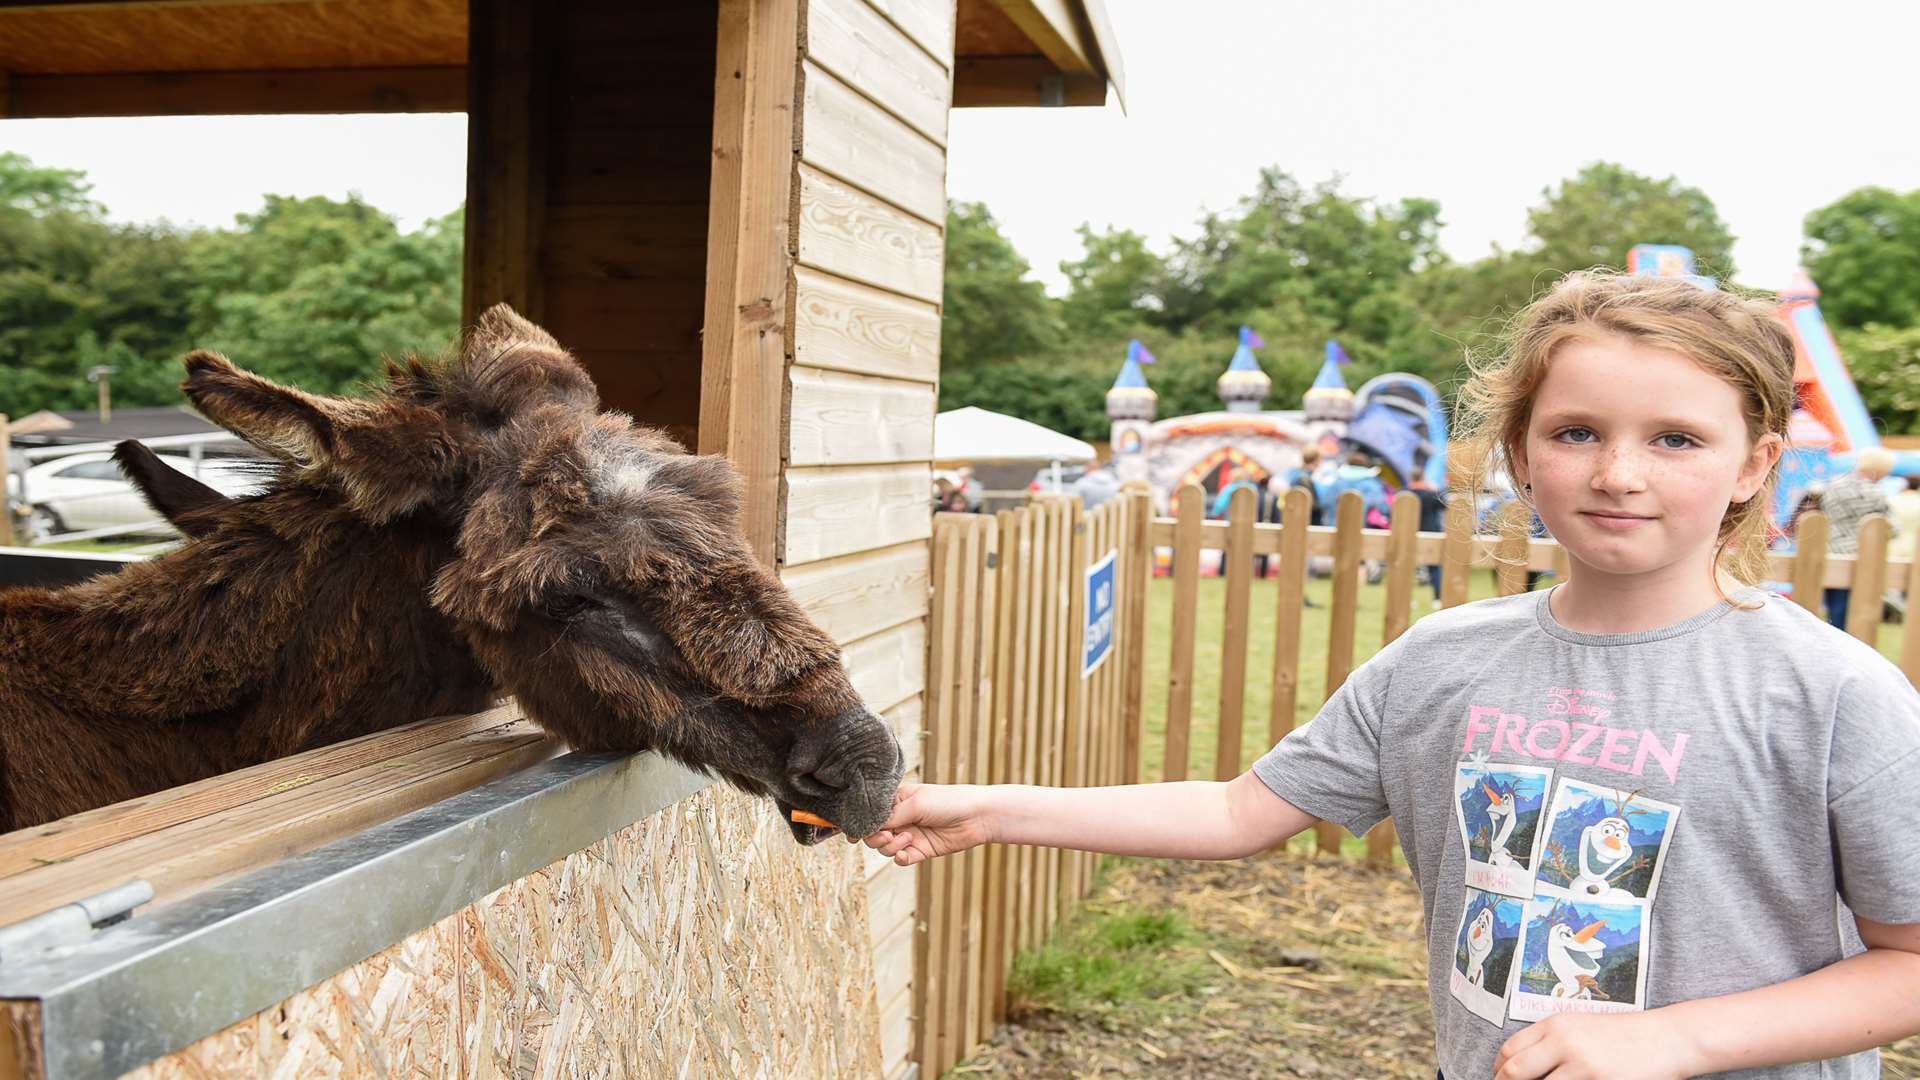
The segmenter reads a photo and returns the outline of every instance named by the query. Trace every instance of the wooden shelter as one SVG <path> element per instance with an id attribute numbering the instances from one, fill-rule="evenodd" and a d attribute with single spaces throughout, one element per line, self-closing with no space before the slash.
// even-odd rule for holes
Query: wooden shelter
<path id="1" fill-rule="evenodd" d="M 0 0 L 0 117 L 463 111 L 469 115 L 466 313 L 505 299 L 549 329 L 589 367 L 606 403 L 735 461 L 748 481 L 748 538 L 842 646 L 857 689 L 892 721 L 914 763 L 926 680 L 932 430 L 938 376 L 948 110 L 953 106 L 1096 105 L 1124 89 L 1118 52 L 1099 0 L 715 0 L 638 5 L 612 0 Z M 417 725 L 0 840 L 0 924 L 140 875 L 155 882 L 158 906 L 55 961 L 0 962 L 0 1077 L 139 1075 L 616 1074 L 903 1076 L 912 1073 L 915 878 L 845 847 L 796 849 L 769 809 L 651 758 L 563 756 L 508 711 Z"/>

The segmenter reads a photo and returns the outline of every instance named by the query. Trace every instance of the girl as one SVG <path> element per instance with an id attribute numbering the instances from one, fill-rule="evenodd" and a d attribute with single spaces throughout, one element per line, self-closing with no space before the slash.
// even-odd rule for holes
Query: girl
<path id="1" fill-rule="evenodd" d="M 1794 404 L 1792 339 L 1767 306 L 1673 280 L 1572 274 L 1516 318 L 1504 357 L 1475 371 L 1462 406 L 1491 466 L 1506 468 L 1573 562 L 1571 579 L 1548 591 L 1483 601 L 1426 617 L 1352 675 L 1318 715 L 1235 780 L 1084 789 L 903 785 L 887 825 L 864 841 L 904 866 L 986 842 L 1037 844 L 1130 855 L 1225 859 L 1260 853 L 1323 819 L 1361 834 L 1390 814 L 1424 899 L 1438 1057 L 1452 1078 L 1669 1078 L 1714 1073 L 1797 1078 L 1878 1076 L 1877 1046 L 1920 1031 L 1920 700 L 1896 667 L 1794 604 L 1757 590 L 1773 474 Z"/>

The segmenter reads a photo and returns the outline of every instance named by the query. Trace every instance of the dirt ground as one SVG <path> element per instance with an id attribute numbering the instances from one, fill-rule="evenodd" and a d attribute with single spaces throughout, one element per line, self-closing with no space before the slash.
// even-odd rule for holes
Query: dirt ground
<path id="1" fill-rule="evenodd" d="M 1434 1066 L 1418 895 L 1405 870 L 1371 871 L 1357 860 L 1278 853 L 1236 863 L 1122 861 L 1110 868 L 1086 906 L 1092 921 L 1121 913 L 1182 911 L 1193 932 L 1152 952 L 1153 966 L 1196 973 L 1185 990 L 1106 1009 L 1080 999 L 1066 1004 L 1015 997 L 1007 1023 L 990 1043 L 948 1073 L 948 1077 L 1059 1080 L 1106 1077 L 1252 1078 L 1432 1078 Z M 1901 1080 L 1920 1077 L 1920 1040 L 1909 1040 L 1884 1053 L 1885 1076 Z"/>

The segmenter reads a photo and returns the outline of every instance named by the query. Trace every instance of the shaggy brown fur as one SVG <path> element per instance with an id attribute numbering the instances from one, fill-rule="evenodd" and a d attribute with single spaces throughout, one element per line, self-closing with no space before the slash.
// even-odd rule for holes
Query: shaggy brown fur
<path id="1" fill-rule="evenodd" d="M 599 412 L 593 383 L 554 340 L 501 305 L 485 314 L 452 360 L 389 366 L 387 386 L 368 399 L 318 397 L 275 385 L 204 351 L 187 356 L 185 392 L 202 413 L 281 460 L 266 492 L 230 501 L 126 447 L 119 457 L 153 505 L 195 539 L 177 552 L 65 590 L 0 589 L 0 829 L 17 828 L 424 717 L 480 709 L 502 691 L 514 694 L 531 717 L 581 750 L 658 750 L 780 804 L 815 812 L 862 836 L 884 821 L 900 776 L 901 754 L 890 732 L 855 696 L 834 646 L 745 548 L 737 530 L 740 484 L 724 459 L 694 456 L 623 415 Z M 817 843 L 828 830 L 792 824 L 796 840 Z"/>

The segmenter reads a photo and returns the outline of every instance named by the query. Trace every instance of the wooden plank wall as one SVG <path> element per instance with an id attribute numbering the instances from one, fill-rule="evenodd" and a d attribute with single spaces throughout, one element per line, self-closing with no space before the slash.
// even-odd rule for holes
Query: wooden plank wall
<path id="1" fill-rule="evenodd" d="M 783 496 L 777 532 L 781 574 L 799 601 L 842 643 L 850 673 L 866 701 L 893 722 L 907 754 L 909 778 L 918 778 L 927 671 L 927 624 L 930 573 L 932 428 L 936 402 L 944 247 L 947 112 L 951 98 L 955 0 L 810 0 L 803 7 L 796 101 L 798 142 L 794 171 L 786 423 L 780 432 Z M 884 1073 L 900 1076 L 913 1066 L 917 876 L 871 854 L 866 865 Z"/>

